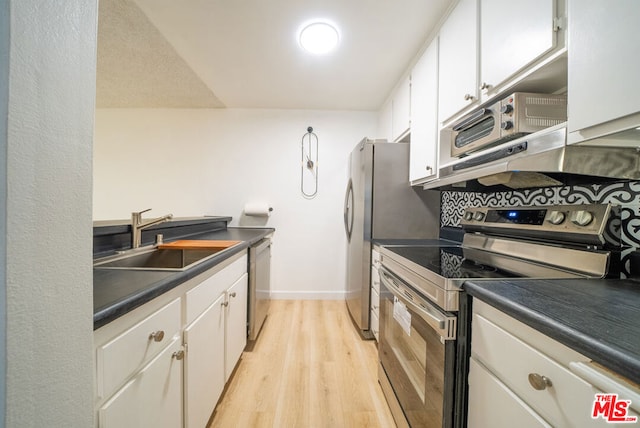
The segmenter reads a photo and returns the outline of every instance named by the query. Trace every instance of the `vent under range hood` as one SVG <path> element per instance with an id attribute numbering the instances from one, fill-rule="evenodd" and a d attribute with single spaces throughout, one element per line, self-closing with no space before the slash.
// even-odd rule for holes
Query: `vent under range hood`
<path id="1" fill-rule="evenodd" d="M 635 147 L 620 147 L 572 144 L 566 145 L 566 123 L 499 145 L 494 148 L 470 155 L 442 166 L 439 171 L 439 178 L 424 185 L 424 189 L 445 188 L 454 188 L 460 190 L 479 190 L 477 187 L 498 185 L 515 188 L 547 187 L 580 182 L 590 182 L 620 180 L 640 180 L 640 150 Z M 473 189 L 465 189 L 470 183 L 474 183 Z"/>

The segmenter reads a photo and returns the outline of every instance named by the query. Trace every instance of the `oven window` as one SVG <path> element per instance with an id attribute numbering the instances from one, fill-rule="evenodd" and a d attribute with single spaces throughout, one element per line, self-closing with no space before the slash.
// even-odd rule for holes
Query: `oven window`
<path id="1" fill-rule="evenodd" d="M 472 126 L 471 127 L 461 131 L 456 135 L 454 143 L 456 147 L 460 148 L 489 135 L 495 129 L 495 119 L 492 115 L 488 117 Z"/>
<path id="2" fill-rule="evenodd" d="M 445 372 L 448 371 L 455 352 L 453 341 L 441 342 L 440 337 L 419 315 L 397 300 L 385 287 L 381 284 L 380 333 L 379 351 L 381 362 L 408 421 L 412 427 L 437 427 L 450 426 L 449 405 L 450 399 L 444 400 L 445 394 L 450 394 L 451 388 L 445 386 Z M 446 384 L 452 383 L 452 379 L 447 379 Z M 443 420 L 443 414 L 448 415 Z"/>

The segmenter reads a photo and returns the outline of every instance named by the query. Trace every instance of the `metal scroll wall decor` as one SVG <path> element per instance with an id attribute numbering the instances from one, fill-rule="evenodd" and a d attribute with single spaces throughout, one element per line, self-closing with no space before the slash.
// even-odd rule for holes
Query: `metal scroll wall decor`
<path id="1" fill-rule="evenodd" d="M 313 129 L 310 125 L 307 129 L 307 133 L 303 135 L 301 143 L 301 191 L 305 198 L 313 198 L 317 195 L 318 189 L 318 139 L 317 134 L 313 133 Z"/>

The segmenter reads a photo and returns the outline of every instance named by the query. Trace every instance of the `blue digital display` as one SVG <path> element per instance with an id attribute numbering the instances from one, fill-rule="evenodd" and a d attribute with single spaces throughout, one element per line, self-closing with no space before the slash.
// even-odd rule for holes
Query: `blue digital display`
<path id="1" fill-rule="evenodd" d="M 489 210 L 487 213 L 486 222 L 491 223 L 504 223 L 519 224 L 542 225 L 546 214 L 546 209 L 542 208 L 540 209 L 510 209 L 506 210 L 496 209 Z"/>

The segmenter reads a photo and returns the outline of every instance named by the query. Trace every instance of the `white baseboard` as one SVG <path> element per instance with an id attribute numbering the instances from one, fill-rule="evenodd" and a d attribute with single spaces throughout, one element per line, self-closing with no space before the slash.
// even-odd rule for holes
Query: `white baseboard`
<path id="1" fill-rule="evenodd" d="M 345 300 L 346 296 L 346 291 L 277 291 L 271 290 L 270 295 L 271 299 L 278 300 Z"/>

